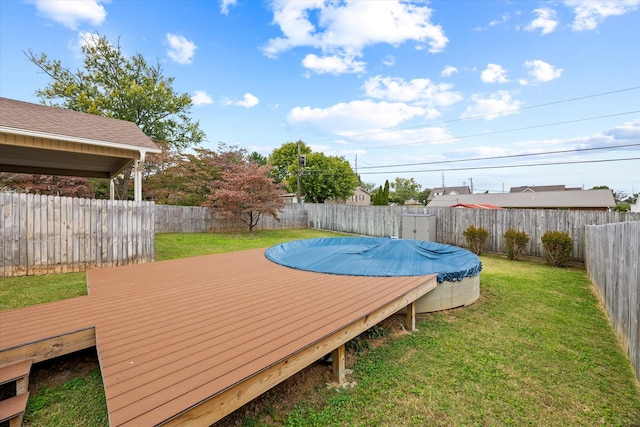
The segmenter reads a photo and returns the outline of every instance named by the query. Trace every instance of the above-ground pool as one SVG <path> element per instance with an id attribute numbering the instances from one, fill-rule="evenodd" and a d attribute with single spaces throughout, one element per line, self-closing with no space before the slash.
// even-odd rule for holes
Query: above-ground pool
<path id="1" fill-rule="evenodd" d="M 478 257 L 471 252 L 459 247 L 426 241 L 370 237 L 345 237 L 341 238 L 322 238 L 292 241 L 268 248 L 265 254 L 268 259 L 281 265 L 301 270 L 331 274 L 363 276 L 413 276 L 437 274 L 438 287 L 417 301 L 417 312 L 429 312 L 469 305 L 479 298 L 479 277 L 482 266 Z"/>

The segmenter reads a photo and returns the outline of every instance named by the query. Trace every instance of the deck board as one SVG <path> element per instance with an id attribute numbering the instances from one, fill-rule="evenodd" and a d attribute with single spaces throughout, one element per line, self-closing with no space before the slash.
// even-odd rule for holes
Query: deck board
<path id="1" fill-rule="evenodd" d="M 277 365 L 293 355 L 373 313 L 377 310 L 419 288 L 425 293 L 435 286 L 435 276 L 387 278 L 331 275 L 294 270 L 268 261 L 264 256 L 263 249 L 88 271 L 88 296 L 0 313 L 0 354 L 5 349 L 83 328 L 94 327 L 111 426 L 141 426 L 161 424 Z"/>

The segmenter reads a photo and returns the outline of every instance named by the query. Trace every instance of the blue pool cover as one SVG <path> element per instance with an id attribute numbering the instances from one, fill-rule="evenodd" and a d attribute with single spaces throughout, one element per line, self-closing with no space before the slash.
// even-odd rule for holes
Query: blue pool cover
<path id="1" fill-rule="evenodd" d="M 371 237 L 346 237 L 342 238 L 322 238 L 292 241 L 268 248 L 265 254 L 268 259 L 280 265 L 302 270 L 323 273 L 358 276 L 415 276 L 433 274 L 438 274 L 438 282 L 462 280 L 466 277 L 479 275 L 482 268 L 479 258 L 471 252 L 459 247 L 426 241 Z"/>

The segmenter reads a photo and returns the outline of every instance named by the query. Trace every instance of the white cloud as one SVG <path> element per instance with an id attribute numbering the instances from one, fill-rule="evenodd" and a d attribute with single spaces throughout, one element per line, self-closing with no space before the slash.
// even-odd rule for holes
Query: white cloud
<path id="1" fill-rule="evenodd" d="M 99 41 L 100 37 L 97 33 L 89 32 L 80 32 L 78 35 L 77 44 L 77 48 L 80 49 L 84 46 L 96 46 L 98 41 Z"/>
<path id="2" fill-rule="evenodd" d="M 191 98 L 192 102 L 195 106 L 208 105 L 213 103 L 213 99 L 204 91 L 196 90 Z"/>
<path id="3" fill-rule="evenodd" d="M 545 35 L 553 32 L 556 28 L 559 22 L 556 16 L 556 11 L 552 9 L 543 7 L 533 10 L 533 13 L 537 15 L 537 17 L 530 24 L 525 27 L 525 30 L 530 31 L 535 31 L 539 29 L 542 35 Z"/>
<path id="4" fill-rule="evenodd" d="M 579 140 L 575 139 L 569 141 L 581 148 L 590 148 L 605 147 L 615 145 L 621 145 L 636 144 L 640 138 L 640 119 L 638 119 L 607 130 L 603 132 L 599 132 L 589 136 L 581 137 Z M 633 151 L 638 151 L 640 148 L 636 147 L 624 147 L 616 150 Z"/>
<path id="5" fill-rule="evenodd" d="M 509 14 L 503 14 L 500 19 L 491 21 L 488 25 L 491 27 L 492 26 L 496 26 L 507 22 L 510 18 Z"/>
<path id="6" fill-rule="evenodd" d="M 234 6 L 236 4 L 237 0 L 220 0 L 220 12 L 225 15 L 228 15 L 230 6 Z"/>
<path id="7" fill-rule="evenodd" d="M 472 105 L 469 106 L 461 116 L 461 118 L 468 118 L 481 117 L 488 121 L 504 115 L 508 115 L 516 113 L 523 103 L 520 101 L 512 99 L 511 94 L 507 91 L 499 91 L 487 97 L 479 95 L 472 95 Z"/>
<path id="8" fill-rule="evenodd" d="M 365 62 L 357 61 L 352 57 L 347 57 L 334 55 L 319 57 L 314 54 L 309 54 L 302 60 L 302 65 L 306 68 L 319 74 L 329 73 L 333 74 L 354 73 L 360 73 L 365 71 Z"/>
<path id="9" fill-rule="evenodd" d="M 82 50 L 85 46 L 89 46 L 96 47 L 100 39 L 100 35 L 98 33 L 88 32 L 79 32 L 76 40 L 71 40 L 68 44 L 69 49 L 75 53 L 79 58 L 83 57 Z M 110 49 L 115 52 L 115 47 L 108 41 Z"/>
<path id="10" fill-rule="evenodd" d="M 239 101 L 226 100 L 223 102 L 227 105 L 233 105 L 242 107 L 247 108 L 253 108 L 259 104 L 259 99 L 251 93 L 245 93 L 243 99 Z"/>
<path id="11" fill-rule="evenodd" d="M 606 18 L 610 16 L 616 16 L 623 15 L 630 12 L 635 11 L 640 4 L 640 0 L 564 0 L 564 4 L 574 9 L 575 17 L 571 28 L 577 31 L 594 30 Z"/>
<path id="12" fill-rule="evenodd" d="M 275 0 L 272 4 L 275 22 L 283 33 L 282 37 L 270 39 L 263 50 L 266 56 L 275 57 L 282 52 L 298 47 L 309 47 L 321 50 L 323 55 L 333 61 L 337 58 L 345 58 L 345 63 L 351 63 L 355 57 L 361 57 L 365 47 L 383 43 L 396 46 L 407 41 L 428 44 L 430 52 L 438 52 L 444 49 L 448 41 L 441 27 L 430 22 L 432 10 L 426 6 L 411 4 L 399 0 L 379 1 L 330 2 L 322 0 L 300 1 Z M 308 56 L 307 64 L 316 65 L 321 58 L 317 55 Z M 327 68 L 321 66 L 312 70 L 323 72 Z M 353 72 L 351 67 L 346 67 L 347 72 Z M 363 67 L 365 63 L 356 63 Z"/>
<path id="13" fill-rule="evenodd" d="M 169 47 L 167 54 L 172 60 L 180 64 L 190 64 L 197 48 L 197 46 L 191 41 L 186 39 L 184 36 L 167 33 L 166 37 Z"/>
<path id="14" fill-rule="evenodd" d="M 505 83 L 509 81 L 506 74 L 506 70 L 502 66 L 495 64 L 489 63 L 486 69 L 481 72 L 481 80 L 485 83 Z"/>
<path id="15" fill-rule="evenodd" d="M 379 99 L 395 102 L 411 103 L 415 105 L 437 107 L 446 107 L 463 99 L 459 93 L 452 91 L 453 85 L 446 83 L 436 84 L 425 78 L 406 81 L 402 78 L 398 78 L 375 76 L 367 80 L 363 86 L 366 96 Z M 435 117 L 439 115 L 431 113 L 429 117 Z"/>
<path id="16" fill-rule="evenodd" d="M 110 0 L 59 0 L 55 1 L 45 0 L 33 0 L 29 2 L 34 4 L 39 13 L 48 18 L 61 24 L 66 27 L 75 30 L 81 22 L 86 22 L 93 26 L 97 26 L 102 24 L 106 18 L 107 14 L 105 9 L 101 3 L 109 3 Z"/>
<path id="17" fill-rule="evenodd" d="M 520 152 L 543 152 L 552 150 L 569 149 L 583 149 L 607 147 L 634 144 L 640 139 L 640 118 L 609 129 L 591 134 L 563 139 L 533 140 L 521 141 L 512 145 L 515 147 L 526 147 Z M 614 149 L 608 150 L 606 152 L 617 151 L 625 151 L 638 152 L 640 148 L 636 147 L 622 147 Z M 586 152 L 573 154 L 573 156 L 587 156 L 593 154 L 593 152 L 585 151 Z"/>
<path id="18" fill-rule="evenodd" d="M 366 134 L 360 137 L 356 136 L 349 138 L 349 142 L 362 145 L 375 146 L 379 148 L 386 147 L 396 147 L 408 149 L 414 146 L 441 144 L 449 144 L 454 142 L 458 139 L 450 133 L 445 127 L 434 126 L 414 129 L 402 129 L 391 132 L 382 132 L 370 134 Z M 415 156 L 405 158 L 409 161 L 415 161 Z"/>
<path id="19" fill-rule="evenodd" d="M 489 24 L 483 27 L 477 27 L 473 29 L 476 31 L 484 31 L 491 27 L 492 27 L 506 23 L 510 18 L 510 16 L 508 13 L 504 13 L 499 19 L 495 19 L 490 22 L 489 23 Z"/>
<path id="20" fill-rule="evenodd" d="M 383 65 L 390 66 L 394 66 L 395 64 L 395 57 L 392 55 L 387 55 L 382 61 Z"/>
<path id="21" fill-rule="evenodd" d="M 536 82 L 547 82 L 555 79 L 560 77 L 563 73 L 563 69 L 556 67 L 541 60 L 534 60 L 530 61 L 526 61 L 523 66 L 528 69 L 528 72 L 533 78 Z"/>
<path id="22" fill-rule="evenodd" d="M 448 65 L 444 67 L 441 73 L 441 76 L 444 77 L 449 77 L 455 73 L 459 72 L 457 68 L 453 66 Z"/>
<path id="23" fill-rule="evenodd" d="M 343 136 L 347 136 L 382 130 L 394 127 L 403 122 L 418 117 L 423 117 L 428 114 L 429 110 L 421 107 L 413 106 L 398 102 L 377 102 L 370 100 L 357 101 L 336 104 L 327 108 L 295 107 L 287 114 L 287 122 L 294 127 L 309 127 L 324 132 Z"/>

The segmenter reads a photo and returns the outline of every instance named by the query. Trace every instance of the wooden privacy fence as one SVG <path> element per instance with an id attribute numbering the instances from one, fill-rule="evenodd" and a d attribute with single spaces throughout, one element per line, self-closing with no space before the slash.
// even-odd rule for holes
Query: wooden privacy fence
<path id="1" fill-rule="evenodd" d="M 600 298 L 619 338 L 626 350 L 636 373 L 636 377 L 640 380 L 640 329 L 639 321 L 640 303 L 639 295 L 640 287 L 640 222 L 626 222 L 621 223 L 592 226 L 587 226 L 585 231 L 586 239 L 586 257 L 585 262 L 589 275 L 597 290 Z"/>
<path id="2" fill-rule="evenodd" d="M 187 233 L 233 231 L 247 231 L 249 226 L 238 220 L 225 219 L 213 214 L 209 208 L 165 205 L 155 205 L 155 232 L 160 233 Z M 279 214 L 279 221 L 269 216 L 262 215 L 259 220 L 254 230 L 300 228 L 307 228 L 307 212 L 302 205 L 289 205 Z"/>
<path id="3" fill-rule="evenodd" d="M 547 231 L 567 231 L 575 243 L 571 259 L 584 262 L 585 248 L 584 226 L 629 221 L 640 221 L 640 213 L 603 212 L 597 211 L 564 210 L 508 209 L 501 210 L 412 207 L 394 207 L 311 204 L 303 204 L 307 211 L 309 227 L 357 234 L 377 236 L 401 236 L 402 216 L 406 214 L 436 214 L 436 241 L 462 247 L 466 244 L 463 233 L 470 225 L 481 226 L 490 232 L 484 250 L 506 253 L 503 236 L 510 227 L 527 233 L 530 239 L 524 254 L 541 257 L 544 255 L 541 240 L 542 235 Z"/>
<path id="4" fill-rule="evenodd" d="M 10 193 L 0 193 L 0 215 L 2 222 L 0 229 L 0 276 L 8 276 L 60 272 L 81 271 L 91 267 L 103 267 L 154 260 L 155 233 L 184 233 L 247 230 L 247 226 L 241 222 L 223 219 L 212 214 L 209 208 L 157 205 L 152 202 L 135 202 L 82 199 Z M 504 232 L 511 227 L 526 232 L 530 238 L 525 255 L 544 256 L 540 238 L 548 230 L 568 231 L 574 242 L 572 259 L 578 261 L 585 260 L 585 226 L 630 221 L 640 221 L 640 213 L 628 213 L 567 210 L 495 210 L 407 207 L 360 206 L 329 204 L 289 204 L 279 215 L 280 222 L 268 216 L 261 217 L 256 229 L 315 228 L 372 236 L 401 236 L 403 214 L 432 214 L 436 216 L 436 242 L 465 247 L 463 232 L 470 225 L 481 226 L 489 231 L 489 238 L 485 246 L 485 251 L 506 252 L 503 239 Z"/>
<path id="5" fill-rule="evenodd" d="M 116 201 L 10 193 L 0 193 L 0 217 L 2 221 L 0 228 L 0 277 L 84 271 L 89 268 L 113 266 L 151 261 L 155 258 L 154 215 L 154 202 Z"/>

